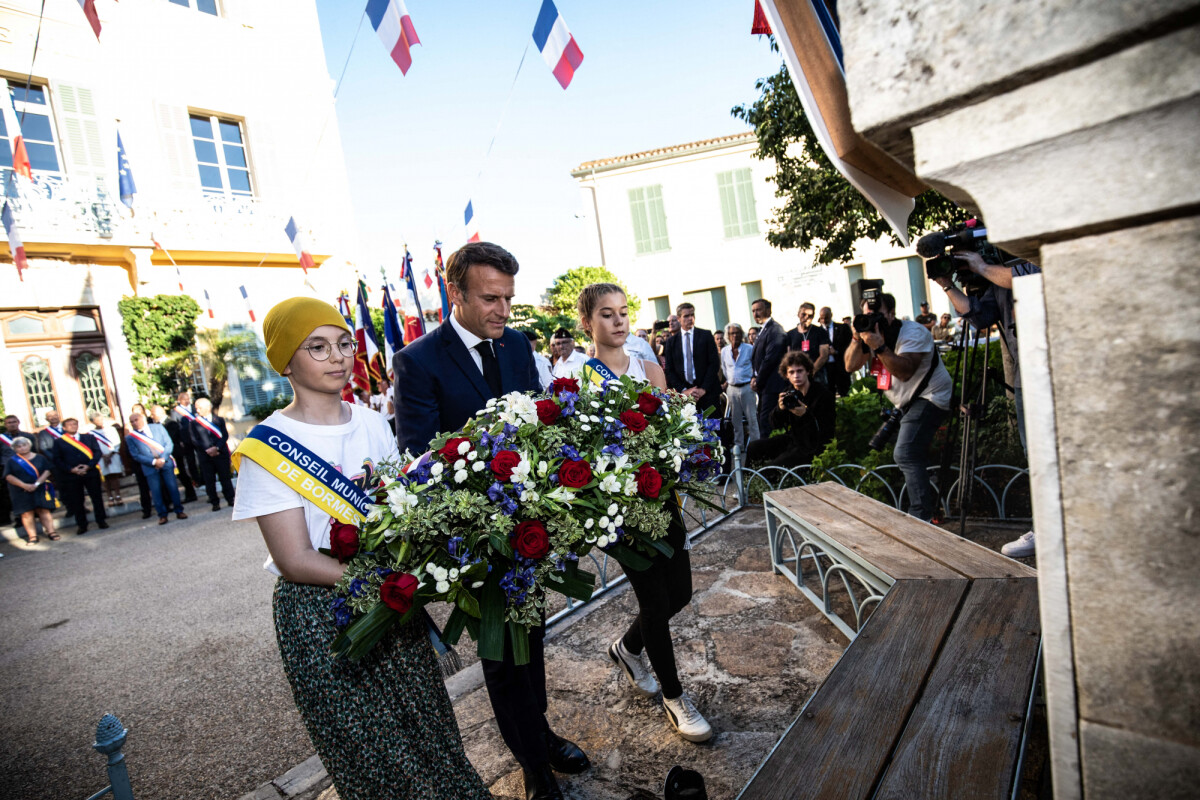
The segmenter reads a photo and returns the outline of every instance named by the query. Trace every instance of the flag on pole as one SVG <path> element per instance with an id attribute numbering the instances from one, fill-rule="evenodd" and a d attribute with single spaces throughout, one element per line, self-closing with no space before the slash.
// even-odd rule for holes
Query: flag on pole
<path id="1" fill-rule="evenodd" d="M 204 291 L 204 295 L 206 303 L 208 315 L 211 320 L 215 318 L 210 296 L 206 288 Z"/>
<path id="2" fill-rule="evenodd" d="M 5 229 L 11 255 L 17 270 L 19 279 L 23 282 L 23 271 L 28 268 L 28 264 L 23 243 L 10 204 L 6 201 L 0 214 Z"/>
<path id="3" fill-rule="evenodd" d="M 448 318 L 451 311 L 451 305 L 449 300 L 445 277 L 445 269 L 442 256 L 441 247 L 441 241 L 434 244 L 435 254 L 436 272 L 441 303 L 438 314 L 439 318 L 439 322 L 443 322 Z"/>
<path id="4" fill-rule="evenodd" d="M 427 289 L 431 289 L 434 283 L 428 269 L 426 268 L 424 278 L 424 283 Z"/>
<path id="5" fill-rule="evenodd" d="M 406 324 L 405 339 L 409 342 L 426 333 L 423 313 L 418 294 L 412 267 L 412 257 L 406 247 L 403 266 L 403 276 L 406 282 L 406 287 L 411 296 L 416 309 L 415 318 L 406 316 Z"/>
<path id="6" fill-rule="evenodd" d="M 366 364 L 368 375 L 378 381 L 385 375 L 385 366 L 383 362 L 376 333 L 371 316 L 367 298 L 367 288 L 365 282 L 360 279 L 357 303 L 358 316 L 357 314 L 356 336 L 359 346 L 358 357 L 363 359 Z"/>
<path id="7" fill-rule="evenodd" d="M 576 70 L 583 60 L 583 55 L 552 0 L 544 0 L 539 13 L 533 33 L 533 39 L 547 64 L 564 90 L 568 87 Z"/>
<path id="8" fill-rule="evenodd" d="M 406 74 L 412 63 L 410 48 L 420 42 L 403 0 L 368 0 L 366 13 L 375 31 L 387 49 L 392 59 L 401 70 L 402 74 Z"/>
<path id="9" fill-rule="evenodd" d="M 858 133 L 851 122 L 839 32 L 823 0 L 803 0 L 781 3 L 776 0 L 759 0 L 771 28 L 775 32 L 802 106 L 820 145 L 835 167 L 882 215 L 906 247 L 908 242 L 907 220 L 915 205 L 914 198 L 928 188 L 909 170 Z"/>
<path id="10" fill-rule="evenodd" d="M 256 322 L 256 316 L 249 300 L 247 291 L 245 285 L 240 285 L 239 289 L 242 296 L 245 301 L 247 310 L 252 323 Z"/>
<path id="11" fill-rule="evenodd" d="M 308 251 L 305 239 L 299 229 L 293 215 L 289 220 L 285 227 L 285 231 L 295 250 L 298 256 L 299 262 L 305 274 L 309 268 L 314 267 L 315 263 L 311 255 Z"/>
<path id="12" fill-rule="evenodd" d="M 481 240 L 474 214 L 472 201 L 469 200 L 464 213 L 464 220 L 468 242 L 477 242 Z"/>
<path id="13" fill-rule="evenodd" d="M 348 294 L 343 290 L 339 295 L 336 306 L 348 326 L 352 331 L 354 328 L 354 324 L 349 305 Z"/>
<path id="14" fill-rule="evenodd" d="M 751 33 L 754 35 L 764 34 L 771 35 L 772 31 L 768 20 L 759 0 L 755 0 L 755 7 Z"/>
<path id="15" fill-rule="evenodd" d="M 98 41 L 99 40 L 101 31 L 101 24 L 98 17 L 95 6 L 95 0 L 77 0 L 83 10 L 88 21 Z"/>
<path id="16" fill-rule="evenodd" d="M 5 90 L 6 96 L 0 104 L 5 132 L 10 141 L 10 148 L 12 152 L 12 168 L 14 172 L 32 181 L 32 171 L 29 157 L 20 126 L 19 119 L 12 104 L 11 95 Z"/>
<path id="17" fill-rule="evenodd" d="M 127 157 L 119 131 L 117 135 L 118 153 L 118 182 L 120 201 L 128 207 L 132 209 L 134 197 L 137 191 L 129 161 Z"/>
<path id="18" fill-rule="evenodd" d="M 384 331 L 384 349 L 385 361 L 389 371 L 389 375 L 394 356 L 405 344 L 395 302 L 393 300 L 388 285 L 384 284 L 382 288 L 383 293 Z"/>

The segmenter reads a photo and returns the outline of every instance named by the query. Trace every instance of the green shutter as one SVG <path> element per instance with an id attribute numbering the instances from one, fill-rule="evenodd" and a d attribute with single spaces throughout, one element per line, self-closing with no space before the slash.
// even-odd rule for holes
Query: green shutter
<path id="1" fill-rule="evenodd" d="M 651 251 L 656 252 L 670 249 L 661 185 L 650 186 L 645 189 L 651 237 Z"/>
<path id="2" fill-rule="evenodd" d="M 750 167 L 736 171 L 736 184 L 738 200 L 737 204 L 740 218 L 740 236 L 753 235 L 759 232 L 757 216 L 753 190 L 753 186 Z"/>
<path id="3" fill-rule="evenodd" d="M 740 236 L 740 223 L 738 215 L 737 201 L 732 171 L 717 173 L 717 179 L 725 238 L 732 238 Z"/>
<path id="4" fill-rule="evenodd" d="M 62 131 L 62 145 L 68 176 L 76 180 L 87 178 L 102 183 L 106 182 L 106 160 L 93 92 L 89 87 L 56 82 L 52 85 L 58 104 L 60 127 Z"/>
<path id="5" fill-rule="evenodd" d="M 645 199 L 645 191 L 642 187 L 628 190 L 635 244 L 637 254 L 642 254 L 651 251 L 651 241 Z"/>

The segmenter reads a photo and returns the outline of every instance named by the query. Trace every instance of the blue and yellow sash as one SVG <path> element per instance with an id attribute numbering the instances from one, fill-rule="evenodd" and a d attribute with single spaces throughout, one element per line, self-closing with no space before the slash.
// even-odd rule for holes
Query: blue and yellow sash
<path id="1" fill-rule="evenodd" d="M 595 385 L 600 386 L 605 381 L 609 381 L 618 380 L 619 378 L 610 368 L 597 358 L 590 358 L 585 363 L 581 371 L 583 376 Z"/>
<path id="2" fill-rule="evenodd" d="M 347 524 L 360 525 L 373 504 L 367 494 L 323 459 L 287 435 L 269 426 L 261 424 L 253 428 L 231 456 L 234 468 L 239 468 L 241 456 L 247 456 L 295 491 L 338 520 Z"/>

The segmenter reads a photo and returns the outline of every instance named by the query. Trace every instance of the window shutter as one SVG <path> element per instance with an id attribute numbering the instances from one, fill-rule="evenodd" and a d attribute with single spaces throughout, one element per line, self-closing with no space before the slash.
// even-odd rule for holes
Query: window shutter
<path id="1" fill-rule="evenodd" d="M 756 234 L 759 230 L 753 190 L 751 168 L 745 168 L 737 171 L 736 177 L 737 189 L 737 205 L 740 212 L 740 235 L 746 235 Z"/>
<path id="2" fill-rule="evenodd" d="M 154 118 L 159 134 L 162 149 L 163 179 L 161 185 L 169 194 L 189 198 L 199 195 L 199 174 L 193 146 L 188 112 L 186 108 L 155 102 L 154 107 Z"/>
<path id="3" fill-rule="evenodd" d="M 651 241 L 651 251 L 669 250 L 669 244 L 661 184 L 646 188 L 646 196 L 649 214 Z"/>
<path id="4" fill-rule="evenodd" d="M 725 238 L 732 238 L 740 235 L 740 225 L 734 188 L 732 171 L 717 173 L 717 179 Z"/>
<path id="5" fill-rule="evenodd" d="M 651 240 L 647 216 L 645 197 L 645 190 L 642 188 L 630 189 L 628 193 L 629 197 L 636 252 L 638 255 L 651 251 Z"/>
<path id="6" fill-rule="evenodd" d="M 89 87 L 57 82 L 52 83 L 52 92 L 56 102 L 61 133 L 61 145 L 68 178 L 74 181 L 93 180 L 103 185 L 107 183 L 107 165 L 100 123 L 96 113 L 95 94 Z"/>

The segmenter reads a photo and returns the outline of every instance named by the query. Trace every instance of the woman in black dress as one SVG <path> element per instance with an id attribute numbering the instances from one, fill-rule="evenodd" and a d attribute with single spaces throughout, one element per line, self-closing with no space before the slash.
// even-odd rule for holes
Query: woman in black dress
<path id="1" fill-rule="evenodd" d="M 39 542 L 34 521 L 35 513 L 41 522 L 48 539 L 56 541 L 61 538 L 55 531 L 51 513 L 55 506 L 54 496 L 49 479 L 51 474 L 50 465 L 44 456 L 32 452 L 32 443 L 26 437 L 18 437 L 13 440 L 12 446 L 15 454 L 4 467 L 3 476 L 7 484 L 14 516 L 18 516 L 26 532 L 28 544 Z"/>

